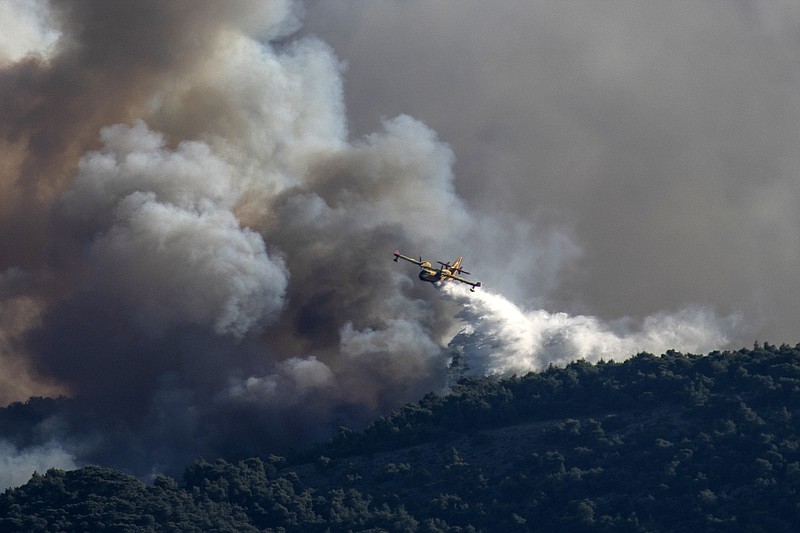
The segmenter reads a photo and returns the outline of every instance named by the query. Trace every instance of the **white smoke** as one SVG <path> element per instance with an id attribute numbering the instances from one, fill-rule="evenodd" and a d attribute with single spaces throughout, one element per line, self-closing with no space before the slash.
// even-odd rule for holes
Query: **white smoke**
<path id="1" fill-rule="evenodd" d="M 166 148 L 162 136 L 150 131 L 140 120 L 133 127 L 117 126 L 104 129 L 101 135 L 106 149 L 87 154 L 71 189 L 64 194 L 61 204 L 63 217 L 76 234 L 93 236 L 88 251 L 93 287 L 135 309 L 136 318 L 147 330 L 158 333 L 175 324 L 198 324 L 212 327 L 215 332 L 242 337 L 249 331 L 264 324 L 281 309 L 288 277 L 282 261 L 268 255 L 261 235 L 241 226 L 232 210 L 239 196 L 231 167 L 212 154 L 207 145 L 197 142 L 183 142 L 174 151 Z"/>
<path id="2" fill-rule="evenodd" d="M 46 58 L 53 52 L 60 33 L 52 26 L 46 0 L 4 0 L 0 5 L 0 64 L 6 61 L 17 61 L 29 55 Z"/>
<path id="3" fill-rule="evenodd" d="M 65 450 L 59 443 L 51 442 L 41 445 L 19 449 L 11 443 L 5 440 L 0 440 L 0 490 L 5 490 L 6 488 L 18 486 L 28 481 L 34 472 L 42 473 L 51 468 L 70 469 L 77 468 L 75 455 Z"/>
<path id="4" fill-rule="evenodd" d="M 240 401 L 245 401 L 267 403 L 274 400 L 282 400 L 296 402 L 301 401 L 304 395 L 312 393 L 321 389 L 329 389 L 335 385 L 335 376 L 329 367 L 315 357 L 311 356 L 307 358 L 293 357 L 279 364 L 277 371 L 273 374 L 261 377 L 251 376 L 241 381 L 232 382 L 227 392 L 230 398 Z"/>
<path id="5" fill-rule="evenodd" d="M 601 359 L 621 360 L 643 351 L 661 353 L 670 349 L 693 353 L 702 353 L 725 345 L 739 318 L 734 316 L 723 318 L 718 317 L 711 311 L 699 308 L 688 308 L 675 313 L 660 313 L 645 318 L 638 326 L 629 319 L 608 323 L 592 316 L 571 316 L 565 313 L 552 313 L 542 309 L 530 311 L 524 310 L 504 297 L 486 290 L 472 293 L 463 288 L 448 284 L 442 289 L 445 294 L 459 302 L 464 307 L 458 316 L 464 321 L 464 327 L 452 340 L 448 346 L 458 351 L 470 375 L 504 377 L 541 370 L 551 365 L 562 366 L 576 360 L 595 362 Z"/>
<path id="6" fill-rule="evenodd" d="M 237 170 L 237 178 L 246 194 L 240 201 L 239 211 L 257 217 L 264 217 L 264 209 L 271 196 L 283 189 L 301 183 L 314 159 L 323 154 L 335 152 L 347 147 L 347 124 L 342 96 L 341 65 L 327 44 L 312 38 L 296 41 L 277 50 L 240 33 L 229 32 L 220 37 L 218 47 L 188 76 L 182 76 L 161 87 L 151 101 L 150 122 L 154 128 L 176 137 L 196 136 L 205 139 L 216 154 Z"/>

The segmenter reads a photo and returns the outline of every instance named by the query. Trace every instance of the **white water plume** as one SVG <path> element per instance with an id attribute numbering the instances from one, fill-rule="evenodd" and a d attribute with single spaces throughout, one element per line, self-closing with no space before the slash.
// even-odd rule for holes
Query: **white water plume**
<path id="1" fill-rule="evenodd" d="M 553 313 L 543 309 L 526 310 L 503 296 L 486 290 L 471 293 L 463 287 L 448 284 L 443 287 L 443 292 L 464 306 L 458 317 L 464 322 L 464 326 L 448 345 L 459 352 L 469 374 L 483 376 L 507 376 L 540 370 L 550 365 L 564 365 L 579 359 L 590 361 L 624 359 L 642 351 L 660 353 L 670 349 L 695 353 L 708 351 L 727 343 L 731 331 L 739 319 L 735 316 L 720 318 L 710 311 L 702 308 L 689 308 L 673 313 L 659 313 L 647 317 L 638 324 L 628 318 L 607 323 L 595 316 L 577 315 L 573 316 L 562 312 Z"/>

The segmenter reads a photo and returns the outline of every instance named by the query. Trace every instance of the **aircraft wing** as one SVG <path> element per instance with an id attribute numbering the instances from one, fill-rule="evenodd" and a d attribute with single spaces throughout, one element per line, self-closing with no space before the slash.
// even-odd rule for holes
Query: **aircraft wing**
<path id="1" fill-rule="evenodd" d="M 471 286 L 471 291 L 474 291 L 475 288 L 481 286 L 481 281 L 474 281 L 452 274 L 443 274 L 443 277 L 466 284 Z"/>
<path id="2" fill-rule="evenodd" d="M 418 260 L 401 254 L 399 250 L 394 250 L 394 261 L 397 262 L 399 258 L 419 266 L 422 266 L 423 262 L 421 258 Z"/>

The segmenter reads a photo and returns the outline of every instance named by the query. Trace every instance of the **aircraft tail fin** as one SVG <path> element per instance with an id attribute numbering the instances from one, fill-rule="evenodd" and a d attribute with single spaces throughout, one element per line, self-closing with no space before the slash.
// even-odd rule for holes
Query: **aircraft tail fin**
<path id="1" fill-rule="evenodd" d="M 466 271 L 461 267 L 463 257 L 458 257 L 452 266 L 452 271 L 457 274 L 458 273 L 462 273 L 468 275 L 470 275 L 470 273 Z"/>

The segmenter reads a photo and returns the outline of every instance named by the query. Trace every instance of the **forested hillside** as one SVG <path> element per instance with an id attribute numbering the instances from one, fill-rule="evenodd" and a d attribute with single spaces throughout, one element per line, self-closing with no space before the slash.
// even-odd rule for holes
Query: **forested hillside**
<path id="1" fill-rule="evenodd" d="M 661 357 L 643 353 L 624 362 L 577 363 L 500 381 L 462 379 L 447 396 L 430 395 L 357 433 L 344 428 L 331 442 L 289 457 L 264 456 L 234 463 L 199 461 L 187 468 L 181 481 L 162 476 L 149 485 L 116 471 L 93 466 L 70 472 L 52 470 L 0 495 L 0 531 L 387 531 L 794 531 L 800 521 L 800 347 L 763 345 L 753 349 L 696 356 L 669 352 Z"/>

